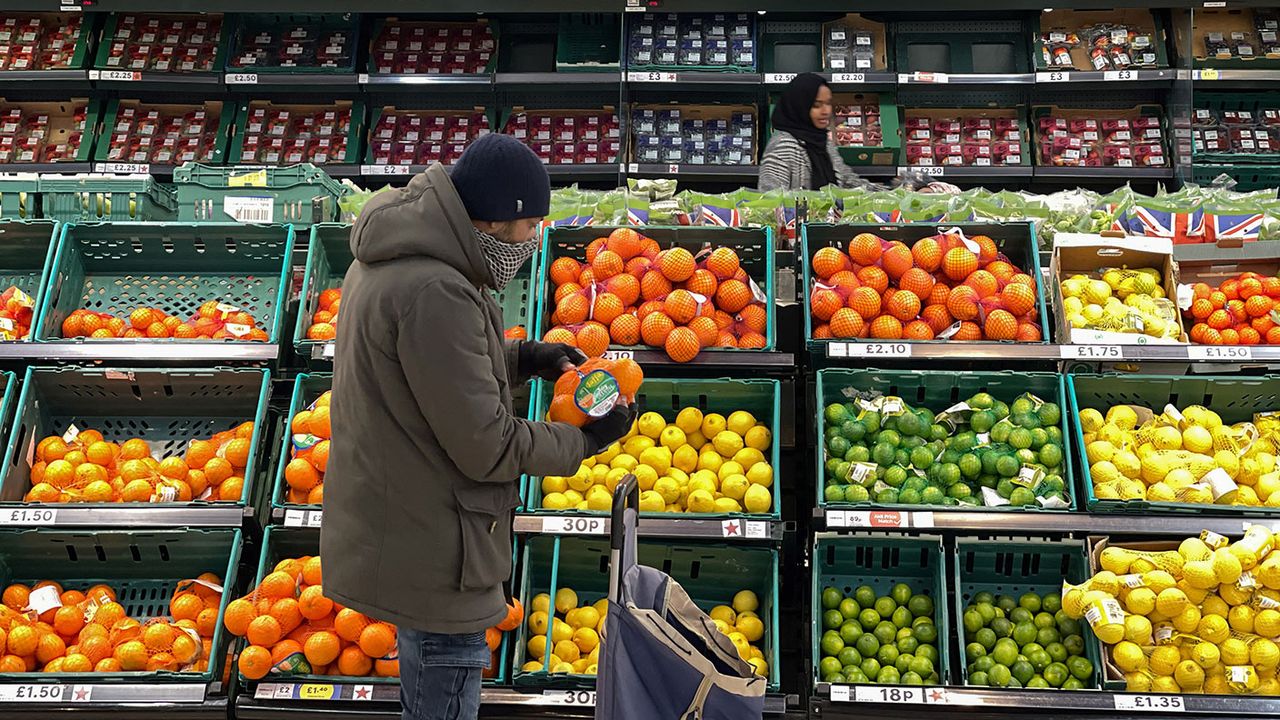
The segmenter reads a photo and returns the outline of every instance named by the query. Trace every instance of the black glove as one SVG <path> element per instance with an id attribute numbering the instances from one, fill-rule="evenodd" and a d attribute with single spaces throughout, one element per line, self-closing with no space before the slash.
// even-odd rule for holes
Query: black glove
<path id="1" fill-rule="evenodd" d="M 585 354 L 573 346 L 562 343 L 547 343 L 527 341 L 521 343 L 518 353 L 518 373 L 525 377 L 536 375 L 546 380 L 557 380 L 565 371 L 588 360 Z"/>
<path id="2" fill-rule="evenodd" d="M 582 431 L 586 438 L 587 457 L 594 456 L 626 435 L 630 430 L 637 416 L 637 408 L 633 405 L 625 405 L 619 402 L 611 411 L 600 418 L 590 422 L 583 427 Z"/>

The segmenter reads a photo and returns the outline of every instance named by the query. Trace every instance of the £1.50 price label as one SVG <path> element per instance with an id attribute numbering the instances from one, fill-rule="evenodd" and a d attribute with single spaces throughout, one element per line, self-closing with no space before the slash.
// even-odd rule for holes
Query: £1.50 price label
<path id="1" fill-rule="evenodd" d="M 54 702 L 61 701 L 66 693 L 66 686 L 58 684 L 23 684 L 19 685 L 0 685 L 0 702 Z"/>
<path id="2" fill-rule="evenodd" d="M 1187 347 L 1188 357 L 1193 360 L 1240 361 L 1248 361 L 1253 359 L 1252 348 L 1248 346 L 1203 346 L 1193 345 Z"/>
<path id="3" fill-rule="evenodd" d="M 48 526 L 54 524 L 57 516 L 57 510 L 40 508 L 17 508 L 0 511 L 0 525 L 21 525 L 25 526 L 32 525 Z"/>

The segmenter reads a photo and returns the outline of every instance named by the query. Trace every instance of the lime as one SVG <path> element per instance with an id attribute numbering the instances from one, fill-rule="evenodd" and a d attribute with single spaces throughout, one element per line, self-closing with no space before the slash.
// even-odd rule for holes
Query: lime
<path id="1" fill-rule="evenodd" d="M 899 492 L 898 499 L 898 503 L 905 505 L 919 505 L 921 502 L 921 491 L 914 489 L 904 489 Z"/>
<path id="2" fill-rule="evenodd" d="M 825 587 L 822 592 L 822 605 L 825 610 L 829 610 L 837 608 L 840 604 L 843 598 L 842 592 L 833 587 Z"/>
<path id="3" fill-rule="evenodd" d="M 838 426 L 850 419 L 850 414 L 848 409 L 844 404 L 834 403 L 827 406 L 824 411 L 824 419 L 829 424 Z"/>
<path id="4" fill-rule="evenodd" d="M 911 624 L 912 614 L 905 606 L 899 606 L 892 614 L 891 620 L 896 627 L 901 628 L 907 627 Z"/>
<path id="5" fill-rule="evenodd" d="M 975 660 L 971 665 L 971 670 L 987 672 L 996 664 L 994 660 L 990 655 L 986 655 Z"/>
<path id="6" fill-rule="evenodd" d="M 1018 605 L 1033 614 L 1041 612 L 1041 598 L 1039 594 L 1033 592 L 1029 592 L 1022 595 L 1018 601 Z"/>
<path id="7" fill-rule="evenodd" d="M 931 624 L 919 624 L 913 630 L 913 634 L 920 643 L 931 644 L 937 641 L 937 630 L 935 626 Z"/>
<path id="8" fill-rule="evenodd" d="M 871 454 L 872 459 L 877 465 L 886 466 L 893 464 L 896 456 L 896 448 L 886 443 L 880 442 L 875 444 Z"/>
<path id="9" fill-rule="evenodd" d="M 1012 415 L 1012 420 L 1016 426 L 1029 430 L 1039 429 L 1041 425 L 1039 417 L 1032 413 L 1018 413 Z"/>
<path id="10" fill-rule="evenodd" d="M 996 602 L 993 594 L 987 591 L 981 591 L 974 595 L 972 602 L 974 605 L 982 603 L 993 604 Z"/>
<path id="11" fill-rule="evenodd" d="M 932 599 L 926 595 L 919 594 L 911 596 L 907 602 L 907 606 L 914 617 L 932 617 L 934 609 L 934 605 Z"/>
<path id="12" fill-rule="evenodd" d="M 1017 659 L 1019 652 L 1018 644 L 1010 638 L 1001 638 L 995 645 L 991 655 L 995 662 L 1004 665 L 1012 665 Z"/>
<path id="13" fill-rule="evenodd" d="M 1042 425 L 1047 426 L 1055 426 L 1061 421 L 1061 412 L 1059 406 L 1055 403 L 1043 403 L 1036 412 Z"/>
<path id="14" fill-rule="evenodd" d="M 884 429 L 877 435 L 876 444 L 888 444 L 896 449 L 902 446 L 902 436 L 898 431 L 891 429 Z"/>
<path id="15" fill-rule="evenodd" d="M 874 657 L 880 648 L 880 643 L 876 637 L 871 633 L 867 633 L 858 638 L 855 644 L 855 649 L 865 658 Z"/>
<path id="16" fill-rule="evenodd" d="M 1034 492 L 1024 487 L 1015 487 L 1009 496 L 1010 504 L 1021 507 L 1033 505 L 1036 503 Z"/>
<path id="17" fill-rule="evenodd" d="M 1027 654 L 1028 660 L 1037 673 L 1045 670 L 1053 661 L 1048 652 L 1044 650 L 1037 650 Z"/>
<path id="18" fill-rule="evenodd" d="M 840 436 L 836 436 L 827 441 L 827 451 L 832 456 L 843 458 L 852 446 L 848 440 Z"/>
<path id="19" fill-rule="evenodd" d="M 1033 642 L 1024 645 L 1020 650 L 1020 659 L 1026 659 L 1031 653 L 1043 651 L 1044 649 L 1040 644 Z"/>
<path id="20" fill-rule="evenodd" d="M 1030 688 L 1040 688 L 1042 689 L 1050 687 L 1046 680 L 1041 675 L 1035 675 L 1026 683 L 1025 687 Z"/>
<path id="21" fill-rule="evenodd" d="M 1087 681 L 1092 675 L 1094 669 L 1091 662 L 1087 658 L 1080 656 L 1076 656 L 1070 658 L 1067 662 L 1067 666 L 1072 676 L 1081 681 Z"/>
<path id="22" fill-rule="evenodd" d="M 858 444 L 853 446 L 845 456 L 845 460 L 851 463 L 858 462 L 869 462 L 871 458 L 871 450 L 865 445 Z"/>
<path id="23" fill-rule="evenodd" d="M 1009 411 L 1013 414 L 1025 414 L 1035 411 L 1035 402 L 1030 395 L 1024 394 L 1016 399 L 1010 406 Z"/>
<path id="24" fill-rule="evenodd" d="M 843 501 L 853 503 L 866 502 L 871 498 L 868 489 L 860 485 L 849 485 L 843 489 Z"/>
<path id="25" fill-rule="evenodd" d="M 837 503 L 845 501 L 845 488 L 841 485 L 828 485 L 824 490 L 824 500 L 828 503 Z"/>
<path id="26" fill-rule="evenodd" d="M 886 596 L 882 596 L 877 598 L 873 606 L 881 618 L 889 618 L 897 607 L 897 603 L 892 597 Z"/>
<path id="27" fill-rule="evenodd" d="M 911 587 L 904 583 L 897 583 L 890 590 L 889 596 L 898 606 L 904 606 L 908 604 L 914 594 Z"/>
<path id="28" fill-rule="evenodd" d="M 935 667 L 938 665 L 939 659 L 938 651 L 936 647 L 932 645 L 920 645 L 914 653 L 916 657 L 921 657 L 929 659 L 931 663 L 933 663 Z"/>
<path id="29" fill-rule="evenodd" d="M 1025 645 L 1036 640 L 1037 636 L 1037 629 L 1033 623 L 1020 623 L 1015 626 L 1012 635 L 1012 639 L 1020 646 Z"/>
<path id="30" fill-rule="evenodd" d="M 1064 636 L 1076 634 L 1080 634 L 1080 622 L 1070 617 L 1060 608 L 1054 611 L 1054 615 L 1055 623 L 1060 633 Z M 1042 601 L 1042 605 L 1047 611 L 1050 606 L 1048 596 Z M 1060 598 L 1056 601 L 1060 606 Z"/>
<path id="31" fill-rule="evenodd" d="M 1043 646 L 1059 643 L 1060 639 L 1060 635 L 1056 628 L 1050 627 L 1039 629 L 1036 636 L 1036 642 Z"/>
<path id="32" fill-rule="evenodd" d="M 973 606 L 981 617 L 984 626 L 990 623 L 996 616 L 996 607 L 989 602 L 980 602 Z"/>
<path id="33" fill-rule="evenodd" d="M 1069 675 L 1069 671 L 1065 664 L 1059 661 L 1055 661 L 1048 666 L 1043 670 L 1042 675 L 1046 682 L 1052 687 L 1061 687 Z"/>
<path id="34" fill-rule="evenodd" d="M 1006 618 L 997 618 L 990 623 L 991 628 L 999 638 L 1010 638 L 1014 628 L 1014 623 Z"/>
<path id="35" fill-rule="evenodd" d="M 928 505 L 936 505 L 943 502 L 945 496 L 943 492 L 940 488 L 931 486 L 924 489 L 921 493 L 921 503 Z"/>
<path id="36" fill-rule="evenodd" d="M 895 645 L 890 644 L 888 645 L 882 645 L 879 649 L 876 655 L 876 659 L 884 666 L 894 665 L 899 657 L 900 653 Z"/>
<path id="37" fill-rule="evenodd" d="M 824 442 L 830 439 L 839 435 L 839 427 L 833 426 L 827 426 L 824 430 Z"/>
<path id="38" fill-rule="evenodd" d="M 885 505 L 891 505 L 898 504 L 899 498 L 897 490 L 893 488 L 887 488 L 876 493 L 874 502 Z"/>
<path id="39" fill-rule="evenodd" d="M 968 681 L 970 685 L 979 686 L 985 686 L 989 684 L 988 673 L 981 671 L 975 671 L 970 674 Z"/>
<path id="40" fill-rule="evenodd" d="M 1018 427 L 1009 432 L 1007 443 L 1015 448 L 1020 449 L 1030 448 L 1032 444 L 1032 431 L 1024 427 Z"/>
<path id="41" fill-rule="evenodd" d="M 844 647 L 844 643 L 838 632 L 831 630 L 827 630 L 823 635 L 820 642 L 820 647 L 824 656 L 836 656 Z"/>
<path id="42" fill-rule="evenodd" d="M 1051 467 L 1055 467 L 1063 461 L 1063 451 L 1061 447 L 1055 444 L 1049 443 L 1045 443 L 1039 450 L 1039 461 L 1046 466 Z"/>
<path id="43" fill-rule="evenodd" d="M 954 449 L 960 452 L 965 452 L 977 446 L 977 439 L 976 434 L 972 431 L 965 431 L 958 434 L 954 437 L 950 446 Z"/>
<path id="44" fill-rule="evenodd" d="M 1074 656 L 1083 654 L 1084 650 L 1084 641 L 1082 635 L 1078 634 L 1072 634 L 1064 636 L 1062 643 L 1069 655 Z"/>
<path id="45" fill-rule="evenodd" d="M 819 672 L 823 677 L 838 673 L 842 670 L 842 665 L 840 661 L 834 657 L 828 656 L 821 659 L 819 666 Z"/>
<path id="46" fill-rule="evenodd" d="M 1062 689 L 1069 690 L 1077 690 L 1084 689 L 1084 685 L 1083 681 L 1075 677 L 1068 677 L 1066 681 L 1062 684 Z"/>
<path id="47" fill-rule="evenodd" d="M 961 454 L 959 451 L 948 448 L 939 455 L 937 462 L 945 464 L 953 464 L 958 463 Z"/>
<path id="48" fill-rule="evenodd" d="M 922 657 L 915 657 L 911 662 L 909 671 L 914 672 L 923 677 L 927 677 L 934 672 L 934 664 L 930 659 Z"/>
<path id="49" fill-rule="evenodd" d="M 901 676 L 896 667 L 882 667 L 876 677 L 876 682 L 880 684 L 898 684 Z"/>
<path id="50" fill-rule="evenodd" d="M 1016 456 L 1011 455 L 1000 455 L 996 461 L 996 473 L 1000 476 L 1006 478 L 1014 477 L 1019 472 L 1021 464 Z"/>
<path id="51" fill-rule="evenodd" d="M 977 393 L 967 400 L 967 404 L 976 409 L 989 409 L 993 407 L 996 401 L 994 397 L 988 393 Z"/>
<path id="52" fill-rule="evenodd" d="M 839 629 L 844 622 L 844 617 L 840 614 L 838 610 L 826 610 L 823 615 L 823 623 L 824 629 L 832 630 Z"/>
<path id="53" fill-rule="evenodd" d="M 1031 449 L 1036 450 L 1040 450 L 1048 441 L 1048 435 L 1046 431 L 1041 428 L 1036 428 L 1032 430 L 1032 438 Z"/>
<path id="54" fill-rule="evenodd" d="M 879 623 L 872 632 L 881 644 L 886 644 L 895 642 L 899 628 L 891 622 L 886 620 Z"/>
<path id="55" fill-rule="evenodd" d="M 948 488 L 948 495 L 955 500 L 965 500 L 973 495 L 973 489 L 962 483 L 956 483 Z M 947 504 L 954 504 L 954 502 Z"/>
<path id="56" fill-rule="evenodd" d="M 1017 601 L 1009 595 L 1000 595 L 995 601 L 996 606 L 1007 615 L 1009 613 L 1017 607 Z"/>
<path id="57" fill-rule="evenodd" d="M 944 463 L 939 471 L 939 475 L 938 480 L 940 484 L 949 487 L 960 482 L 962 474 L 958 465 L 954 463 Z"/>
<path id="58" fill-rule="evenodd" d="M 842 616 L 846 619 L 856 618 L 861 610 L 857 602 L 851 598 L 846 597 L 839 601 L 837 608 Z"/>
<path id="59" fill-rule="evenodd" d="M 1002 664 L 996 664 L 988 671 L 988 684 L 993 687 L 1008 687 L 1011 677 L 1010 668 Z"/>
<path id="60" fill-rule="evenodd" d="M 869 586 L 865 585 L 861 585 L 853 592 L 853 597 L 860 607 L 869 608 L 873 606 L 876 600 L 875 591 Z"/>
<path id="61" fill-rule="evenodd" d="M 1064 445 L 1063 438 L 1063 433 L 1060 427 L 1055 425 L 1046 428 L 1050 442 L 1061 447 Z"/>
<path id="62" fill-rule="evenodd" d="M 998 419 L 1005 419 L 1010 413 L 1009 405 L 997 399 L 992 405 L 991 409 Z"/>
<path id="63" fill-rule="evenodd" d="M 1006 443 L 1012 430 L 1015 428 L 1010 422 L 997 422 L 992 428 L 989 434 L 990 440 L 996 443 Z"/>
<path id="64" fill-rule="evenodd" d="M 855 620 L 850 620 L 843 623 L 839 628 L 840 635 L 843 642 L 848 646 L 852 646 L 864 633 L 860 625 Z"/>
<path id="65" fill-rule="evenodd" d="M 901 653 L 910 653 L 914 654 L 920 646 L 918 641 L 908 632 L 906 637 L 899 638 L 896 642 L 898 649 Z"/>
<path id="66" fill-rule="evenodd" d="M 862 657 L 858 651 L 853 647 L 847 646 L 839 652 L 836 658 L 841 666 L 841 671 L 844 667 L 860 665 Z"/>
<path id="67" fill-rule="evenodd" d="M 860 441 L 866 434 L 866 428 L 863 423 L 855 419 L 851 419 L 843 423 L 840 427 L 840 435 L 852 443 Z"/>
<path id="68" fill-rule="evenodd" d="M 884 481 L 887 485 L 896 488 L 900 488 L 907 478 L 907 472 L 904 467 L 895 464 L 887 468 L 885 472 Z"/>
<path id="69" fill-rule="evenodd" d="M 844 673 L 847 683 L 852 684 L 865 684 L 869 682 L 869 680 L 862 671 L 859 664 L 859 667 L 847 668 Z"/>
<path id="70" fill-rule="evenodd" d="M 874 608 L 866 607 L 860 611 L 858 618 L 859 622 L 864 630 L 868 632 L 872 631 L 880 623 L 880 615 L 876 612 Z"/>
<path id="71" fill-rule="evenodd" d="M 934 463 L 934 454 L 925 446 L 919 446 L 910 451 L 910 459 L 911 465 L 919 469 L 926 470 Z"/>
<path id="72" fill-rule="evenodd" d="M 873 434 L 879 432 L 881 424 L 881 414 L 877 411 L 868 411 L 857 418 L 864 424 L 867 434 Z"/>
<path id="73" fill-rule="evenodd" d="M 828 675 L 823 675 L 823 681 L 832 684 L 843 684 L 850 682 L 845 675 L 838 673 L 832 673 Z"/>
<path id="74" fill-rule="evenodd" d="M 910 454 L 908 450 L 904 448 L 900 448 L 896 450 L 894 458 L 894 463 L 903 467 L 904 468 L 910 464 Z"/>
<path id="75" fill-rule="evenodd" d="M 924 685 L 924 679 L 918 674 L 909 670 L 908 672 L 902 673 L 899 682 L 904 685 Z"/>
<path id="76" fill-rule="evenodd" d="M 895 668 L 901 673 L 905 673 L 909 671 L 911 662 L 915 659 L 913 655 L 900 652 L 894 663 Z"/>
<path id="77" fill-rule="evenodd" d="M 978 477 L 982 471 L 982 464 L 979 456 L 973 453 L 965 453 L 959 459 L 958 466 L 963 477 L 971 479 Z"/>
<path id="78" fill-rule="evenodd" d="M 929 429 L 929 439 L 932 441 L 942 441 L 947 439 L 950 435 L 950 431 L 945 426 L 938 424 L 932 424 Z"/>
<path id="79" fill-rule="evenodd" d="M 1064 644 L 1060 642 L 1056 642 L 1046 645 L 1045 649 L 1050 657 L 1051 662 L 1060 663 L 1065 661 L 1068 657 L 1069 653 Z"/>
<path id="80" fill-rule="evenodd" d="M 925 431 L 928 425 L 921 423 L 920 417 L 912 413 L 905 413 L 897 419 L 897 426 L 900 433 L 907 436 L 916 436 Z"/>
<path id="81" fill-rule="evenodd" d="M 965 656 L 967 661 L 971 662 L 986 655 L 986 650 L 980 643 L 974 642 L 969 642 L 965 648 Z"/>
<path id="82" fill-rule="evenodd" d="M 974 412 L 970 417 L 969 423 L 972 430 L 976 433 L 986 433 L 990 431 L 996 420 L 994 414 L 989 411 L 984 410 Z"/>
<path id="83" fill-rule="evenodd" d="M 868 678 L 876 678 L 881 669 L 880 663 L 873 657 L 865 657 L 860 666 L 862 673 Z"/>
<path id="84" fill-rule="evenodd" d="M 1034 616 L 1029 609 L 1016 606 L 1010 608 L 1006 608 L 1009 620 L 1016 624 L 1028 623 L 1033 624 Z"/>

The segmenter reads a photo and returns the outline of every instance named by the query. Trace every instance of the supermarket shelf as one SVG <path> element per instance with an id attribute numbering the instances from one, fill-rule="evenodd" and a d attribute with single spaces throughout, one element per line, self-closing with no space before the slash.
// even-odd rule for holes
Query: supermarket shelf
<path id="1" fill-rule="evenodd" d="M 1219 364 L 1239 364 L 1280 362 L 1280 346 L 1144 345 L 1067 345 L 1023 343 L 977 342 L 954 343 L 938 342 L 852 342 L 818 341 L 811 344 L 815 352 L 835 361 L 887 358 L 910 358 L 964 360 L 1011 360 L 1018 361 L 1061 360 L 1114 362 L 1123 361 L 1205 362 Z"/>
<path id="2" fill-rule="evenodd" d="M 493 81 L 496 86 L 511 87 L 534 85 L 571 85 L 577 87 L 588 85 L 616 86 L 621 83 L 623 76 L 619 70 L 595 72 L 554 72 L 532 73 L 496 73 Z"/>
<path id="3" fill-rule="evenodd" d="M 1205 529 L 1231 536 L 1239 536 L 1247 525 L 1260 524 L 1280 531 L 1280 518 L 1268 518 L 1263 515 L 1248 516 L 1211 516 L 1200 513 L 1213 511 L 1212 505 L 1201 510 L 1179 514 L 1092 513 L 1055 511 L 963 511 L 940 508 L 936 510 L 917 510 L 869 509 L 847 510 L 816 508 L 813 513 L 815 529 L 834 531 L 849 530 L 886 530 L 899 531 L 908 529 L 1007 532 L 1185 536 L 1198 534 Z"/>
<path id="4" fill-rule="evenodd" d="M 1135 83 L 1144 83 L 1170 84 L 1179 77 L 1179 71 L 1170 68 L 1166 69 L 1148 69 L 1101 71 L 1085 71 L 1061 70 L 1037 71 L 1034 75 L 1034 84 L 1039 85 L 1058 85 L 1064 83 L 1079 84 L 1124 83 L 1123 87 L 1130 87 Z"/>
<path id="5" fill-rule="evenodd" d="M 97 717 L 104 713 L 122 713 L 126 705 L 130 714 L 138 712 L 154 713 L 164 717 L 189 717 L 193 715 L 226 715 L 225 699 L 207 704 L 209 686 L 201 683 L 136 682 L 92 683 L 60 682 L 44 674 L 23 682 L 6 682 L 0 685 L 0 717 L 38 717 L 42 715 L 73 713 L 78 717 Z"/>
<path id="6" fill-rule="evenodd" d="M 931 86 L 942 85 L 1025 85 L 1035 83 L 1036 77 L 1034 73 L 977 73 L 955 74 L 932 72 L 897 73 L 897 84 L 914 86 L 925 85 Z"/>
<path id="7" fill-rule="evenodd" d="M 321 508 L 307 506 L 305 507 L 273 508 L 271 515 L 271 524 L 278 524 L 287 527 L 322 527 L 323 512 Z"/>
<path id="8" fill-rule="evenodd" d="M 613 180 L 623 171 L 618 165 L 611 163 L 601 163 L 599 164 L 580 164 L 546 165 L 547 173 L 552 179 L 569 181 L 578 180 Z M 361 165 L 359 174 L 363 179 L 388 180 L 399 177 L 407 179 L 426 170 L 428 165 Z M 318 355 L 315 359 L 321 359 Z"/>
<path id="9" fill-rule="evenodd" d="M 1094 691 L 1030 690 L 1003 691 L 983 688 L 940 687 L 936 688 L 830 685 L 823 683 L 818 685 L 816 697 L 812 699 L 813 709 L 825 717 L 836 718 L 901 717 L 904 705 L 930 705 L 929 717 L 937 717 L 942 708 L 949 706 L 969 717 L 975 712 L 983 713 L 983 718 L 1002 711 L 1034 711 L 1038 717 L 1060 717 L 1055 711 L 1106 713 L 1111 717 L 1149 716 L 1175 712 L 1179 715 L 1264 716 L 1275 717 L 1280 711 L 1280 699 L 1265 697 L 1199 695 L 1170 695 L 1119 693 Z M 868 713 L 869 706 L 882 706 Z"/>
<path id="10" fill-rule="evenodd" d="M 92 164 L 87 162 L 74 162 L 70 163 L 0 163 L 0 174 L 15 173 L 87 173 L 92 171 Z"/>
<path id="11" fill-rule="evenodd" d="M 1029 165 L 1016 166 L 903 166 L 908 170 L 927 176 L 938 177 L 968 179 L 997 179 L 1030 178 L 1033 173 L 1033 168 Z"/>
<path id="12" fill-rule="evenodd" d="M 240 71 L 227 73 L 222 77 L 228 88 L 248 91 L 253 89 L 245 86 L 260 86 L 291 89 L 310 88 L 330 89 L 335 88 L 356 88 L 359 84 L 356 74 L 296 73 L 260 73 Z"/>
<path id="13" fill-rule="evenodd" d="M 265 362 L 277 360 L 280 348 L 274 344 L 238 342 L 167 342 L 94 340 L 89 341 L 18 342 L 0 343 L 0 360 L 43 360 L 87 362 L 92 361 L 183 362 L 207 362 L 221 361 L 244 362 Z"/>
<path id="14" fill-rule="evenodd" d="M 152 72 L 121 70 L 103 70 L 96 69 L 88 71 L 88 80 L 110 87 L 117 87 L 145 85 L 150 87 L 161 86 L 176 88 L 188 88 L 193 85 L 213 86 L 223 84 L 223 75 L 214 73 L 190 73 Z"/>
<path id="15" fill-rule="evenodd" d="M 893 72 L 883 71 L 853 72 L 829 72 L 817 73 L 825 78 L 834 90 L 857 89 L 866 86 L 879 85 L 896 85 L 898 74 Z M 765 86 L 771 89 L 780 89 L 784 87 L 795 77 L 797 73 L 765 73 L 762 78 Z"/>
<path id="16" fill-rule="evenodd" d="M 92 72 L 84 69 L 68 70 L 9 70 L 0 72 L 0 87 L 21 87 L 36 89 L 45 88 L 48 84 L 77 83 L 85 83 L 92 78 Z"/>
<path id="17" fill-rule="evenodd" d="M 780 541 L 788 527 L 782 521 L 742 519 L 703 519 L 695 517 L 657 517 L 645 515 L 637 525 L 639 536 L 649 537 L 739 540 Z M 514 517 L 513 528 L 516 533 L 570 535 L 582 536 L 591 535 L 604 536 L 608 534 L 611 525 L 609 517 L 576 514 L 520 513 Z"/>
<path id="18" fill-rule="evenodd" d="M 1280 70 L 1261 70 L 1243 69 L 1221 70 L 1208 68 L 1189 71 L 1191 79 L 1196 82 L 1215 87 L 1226 85 L 1240 86 L 1269 85 L 1280 83 Z M 1178 79 L 1185 79 L 1187 71 L 1181 71 Z"/>
<path id="19" fill-rule="evenodd" d="M 679 363 L 672 360 L 663 351 L 647 349 L 637 350 L 612 350 L 605 353 L 605 357 L 611 359 L 630 358 L 645 367 L 663 367 L 667 369 L 673 368 L 690 367 L 707 370 L 731 370 L 757 369 L 768 371 L 784 370 L 795 368 L 795 357 L 790 353 L 723 350 L 711 350 L 699 353 L 693 360 L 685 363 Z"/>
<path id="20" fill-rule="evenodd" d="M 1169 179 L 1174 177 L 1174 169 L 1170 167 L 1057 167 L 1035 166 L 1034 171 L 1034 177 L 1054 180 L 1125 179 L 1139 180 L 1150 179 Z"/>
<path id="21" fill-rule="evenodd" d="M 758 165 L 701 165 L 679 164 L 647 164 L 627 163 L 627 171 L 629 175 L 668 177 L 674 175 L 685 177 L 697 177 L 730 181 L 745 181 L 754 183 L 758 173 Z"/>
<path id="22" fill-rule="evenodd" d="M 42 505 L 8 504 L 0 505 L 0 527 L 94 527 L 113 528 L 136 527 L 241 527 L 245 518 L 254 514 L 252 509 L 229 504 L 206 504 L 184 507 L 120 504 L 107 507 L 58 504 Z"/>
<path id="23" fill-rule="evenodd" d="M 625 80 L 630 86 L 654 86 L 665 87 L 669 85 L 675 85 L 672 90 L 711 86 L 718 89 L 759 86 L 762 82 L 763 76 L 759 73 L 709 72 L 685 71 L 638 71 L 630 70 L 625 73 Z"/>
<path id="24" fill-rule="evenodd" d="M 412 92 L 423 86 L 429 86 L 433 89 L 443 89 L 448 88 L 481 90 L 492 88 L 495 76 L 488 74 L 361 74 L 351 77 L 361 85 L 375 87 L 380 90 L 391 91 L 401 90 Z"/>

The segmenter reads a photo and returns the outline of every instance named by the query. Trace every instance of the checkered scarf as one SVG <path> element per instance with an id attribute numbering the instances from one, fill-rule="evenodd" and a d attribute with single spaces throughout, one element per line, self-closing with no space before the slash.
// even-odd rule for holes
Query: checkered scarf
<path id="1" fill-rule="evenodd" d="M 476 229 L 475 234 L 480 245 L 484 259 L 489 270 L 496 290 L 501 291 L 515 276 L 520 269 L 533 255 L 537 248 L 537 241 L 531 241 L 513 244 L 504 242 L 489 234 Z"/>

